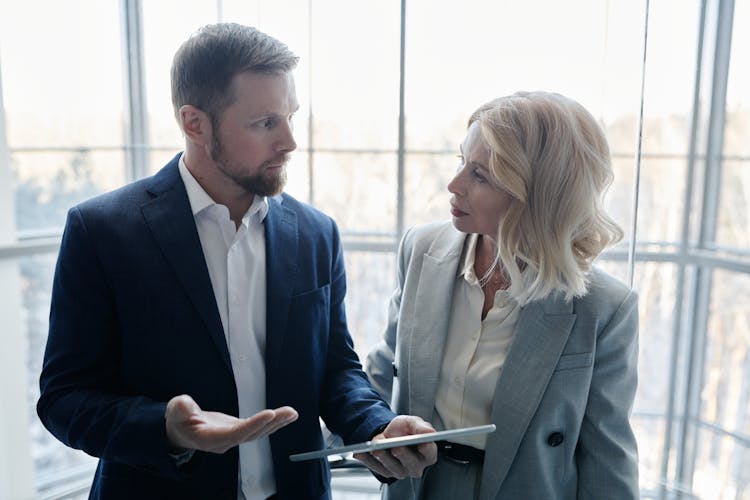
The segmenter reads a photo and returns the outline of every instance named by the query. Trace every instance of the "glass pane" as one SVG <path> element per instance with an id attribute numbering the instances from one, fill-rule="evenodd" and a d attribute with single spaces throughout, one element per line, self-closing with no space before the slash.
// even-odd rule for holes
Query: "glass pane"
<path id="1" fill-rule="evenodd" d="M 65 152 L 55 151 L 43 151 L 11 154 L 11 164 L 15 179 L 16 215 L 17 219 L 16 224 L 19 233 L 32 236 L 36 233 L 57 234 L 64 225 L 68 209 L 75 204 L 95 195 L 115 188 L 124 182 L 124 153 L 118 150 L 104 151 L 82 149 L 78 151 Z"/>
<path id="2" fill-rule="evenodd" d="M 750 499 L 750 302 L 736 298 L 746 296 L 750 286 L 750 275 L 718 270 L 713 275 L 712 295 L 707 330 L 701 398 L 700 424 L 710 426 L 700 432 L 693 487 L 701 497 L 724 499 Z"/>
<path id="3" fill-rule="evenodd" d="M 31 451 L 38 484 L 50 482 L 50 478 L 64 471 L 88 465 L 94 467 L 96 460 L 83 452 L 69 448 L 52 436 L 42 425 L 36 413 L 36 403 L 39 397 L 39 387 L 38 382 L 42 367 L 43 355 L 47 337 L 49 309 L 53 275 L 57 254 L 43 254 L 19 258 L 21 280 L 23 320 L 22 327 L 28 342 L 28 399 L 30 423 Z"/>
<path id="4" fill-rule="evenodd" d="M 18 147 L 85 146 L 116 146 L 122 144 L 123 102 L 124 93 L 120 36 L 119 3 L 96 0 L 78 0 L 73 4 L 66 2 L 3 2 L 0 6 L 0 40 L 4 101 L 7 123 L 8 143 L 11 150 Z"/>
<path id="5" fill-rule="evenodd" d="M 639 483 L 641 491 L 641 499 L 652 498 L 658 498 L 658 492 L 660 484 L 659 478 L 661 470 L 665 430 L 665 421 L 662 415 L 657 415 L 634 413 L 630 420 L 638 442 L 639 474 Z"/>
<path id="6" fill-rule="evenodd" d="M 377 252 L 349 251 L 345 250 L 345 261 L 347 276 L 347 285 L 346 306 L 348 325 L 354 341 L 354 346 L 362 361 L 367 354 L 382 338 L 386 327 L 388 303 L 396 285 L 395 254 L 391 252 Z"/>
<path id="7" fill-rule="evenodd" d="M 750 71 L 746 61 L 750 60 L 750 32 L 747 28 L 748 20 L 750 20 L 750 2 L 744 1 L 734 2 L 734 26 L 732 30 L 732 40 L 728 81 L 726 109 L 726 119 L 724 135 L 724 155 L 731 156 L 742 156 L 746 158 L 750 155 L 750 142 L 748 138 L 750 134 Z"/>
<path id="8" fill-rule="evenodd" d="M 174 158 L 183 147 L 172 149 L 150 149 L 150 155 L 149 166 L 150 174 L 155 174 Z"/>
<path id="9" fill-rule="evenodd" d="M 450 194 L 446 187 L 455 174 L 458 163 L 457 153 L 453 152 L 449 154 L 407 154 L 405 165 L 405 228 L 430 222 L 450 219 L 449 204 Z M 457 144 L 464 138 L 459 138 L 456 143 Z"/>
<path id="10" fill-rule="evenodd" d="M 633 411 L 633 420 L 639 447 L 640 477 L 641 487 L 645 489 L 655 489 L 659 483 L 665 434 L 665 417 L 670 395 L 669 381 L 673 363 L 672 354 L 677 265 L 669 263 L 646 262 L 635 265 L 634 286 L 639 295 L 639 384 Z M 606 269 L 616 276 L 623 273 L 624 269 L 611 269 L 611 264 L 607 263 Z"/>
<path id="11" fill-rule="evenodd" d="M 701 1 L 665 0 L 657 2 L 649 2 L 648 49 L 646 56 L 646 67 L 643 109 L 644 117 L 642 150 L 644 154 L 660 154 L 683 155 L 687 153 L 694 92 L 700 6 Z M 643 41 L 632 47 L 642 53 Z"/>
<path id="12" fill-rule="evenodd" d="M 684 202 L 686 162 L 684 158 L 677 157 L 671 158 L 654 157 L 644 156 L 641 161 L 641 173 L 639 187 L 639 197 L 637 239 L 640 245 L 648 245 L 655 242 L 677 242 L 681 239 L 682 216 Z"/>
<path id="13" fill-rule="evenodd" d="M 397 188 L 396 175 L 396 154 L 367 154 L 319 153 L 314 156 L 313 177 L 314 193 L 314 204 L 336 220 L 342 233 L 395 233 Z"/>
<path id="14" fill-rule="evenodd" d="M 504 2 L 466 1 L 455 8 L 438 8 L 429 0 L 409 1 L 407 15 L 406 98 L 407 138 L 410 149 L 442 149 L 447 138 L 451 151 L 464 131 L 467 118 L 476 107 L 493 98 L 520 90 L 547 90 L 560 92 L 578 100 L 595 115 L 610 123 L 620 116 L 637 115 L 641 64 L 644 2 L 602 2 L 597 0 Z"/>
<path id="15" fill-rule="evenodd" d="M 740 297 L 746 297 L 750 286 L 750 275 L 721 270 L 715 270 L 713 278 L 712 296 L 708 324 L 705 358 L 702 418 L 710 423 L 715 424 L 750 439 L 750 301 L 736 299 Z"/>
<path id="16" fill-rule="evenodd" d="M 149 131 L 151 144 L 160 147 L 175 147 L 175 152 L 185 146 L 174 115 L 171 99 L 170 70 L 174 54 L 182 42 L 200 26 L 217 21 L 217 2 L 202 0 L 165 0 L 156 2 L 142 2 L 145 87 L 148 104 Z"/>
<path id="17" fill-rule="evenodd" d="M 631 238 L 633 191 L 635 179 L 634 170 L 634 155 L 620 155 L 612 151 L 612 166 L 614 174 L 614 179 L 612 184 L 606 194 L 605 203 L 605 208 L 607 212 L 620 226 L 624 233 L 622 245 L 624 250 Z"/>
<path id="18" fill-rule="evenodd" d="M 627 262 L 619 259 L 615 260 L 610 258 L 606 253 L 602 253 L 595 261 L 594 265 L 606 272 L 623 283 L 627 284 L 627 279 L 628 267 Z M 637 283 L 633 285 L 637 291 L 638 285 Z M 637 265 L 636 267 L 637 271 L 639 269 Z"/>
<path id="19" fill-rule="evenodd" d="M 698 452 L 696 468 L 694 474 L 692 487 L 695 498 L 717 500 L 750 500 L 750 447 L 747 442 L 743 443 L 739 441 L 734 437 L 723 433 L 716 429 L 704 428 L 698 432 Z"/>
<path id="20" fill-rule="evenodd" d="M 721 192 L 719 202 L 719 210 L 717 230 L 717 241 L 723 246 L 731 247 L 738 250 L 742 250 L 746 258 L 750 258 L 750 156 L 743 161 L 724 160 L 722 167 Z"/>
<path id="21" fill-rule="evenodd" d="M 398 138 L 400 6 L 399 1 L 355 2 L 344 0 L 312 3 L 312 24 L 310 64 L 312 68 L 310 96 L 314 111 L 314 135 L 313 144 L 315 148 L 397 149 Z"/>
<path id="22" fill-rule="evenodd" d="M 287 167 L 287 172 L 288 180 L 284 191 L 297 199 L 297 200 L 309 203 L 309 197 L 310 175 L 308 164 L 308 154 L 304 152 L 299 151 L 293 153 Z"/>

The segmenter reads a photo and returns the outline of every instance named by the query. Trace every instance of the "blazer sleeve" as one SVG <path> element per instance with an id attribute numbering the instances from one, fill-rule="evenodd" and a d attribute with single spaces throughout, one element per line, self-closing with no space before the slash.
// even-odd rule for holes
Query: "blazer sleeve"
<path id="1" fill-rule="evenodd" d="M 321 416 L 329 429 L 339 435 L 348 443 L 368 440 L 393 419 L 396 415 L 373 388 L 362 369 L 349 332 L 346 319 L 344 301 L 346 290 L 346 281 L 342 250 L 338 230 L 335 223 L 331 220 L 332 230 L 331 240 L 333 244 L 331 270 L 330 331 L 321 404 Z"/>
<path id="2" fill-rule="evenodd" d="M 578 500 L 593 500 L 605 498 L 613 500 L 634 500 L 639 498 L 637 444 L 629 422 L 637 384 L 638 328 L 637 297 L 634 292 L 629 292 L 608 323 L 598 335 L 592 379 L 589 396 L 582 424 L 576 455 L 578 466 Z"/>
<path id="3" fill-rule="evenodd" d="M 37 406 L 39 417 L 47 429 L 64 444 L 98 457 L 129 464 L 156 474 L 178 478 L 184 475 L 169 454 L 164 417 L 166 403 L 135 396 L 118 393 L 120 331 L 113 291 L 108 283 L 84 217 L 77 207 L 69 211 L 58 257 L 53 284 L 49 324 L 49 332 L 40 381 L 41 394 Z"/>
<path id="4" fill-rule="evenodd" d="M 368 354 L 365 364 L 366 372 L 372 384 L 385 400 L 392 403 L 394 377 L 397 377 L 396 371 L 395 356 L 397 340 L 397 335 L 403 287 L 407 269 L 408 255 L 412 254 L 411 247 L 413 229 L 409 229 L 404 235 L 399 245 L 397 256 L 397 285 L 389 301 L 387 315 L 387 324 L 383 338 Z"/>

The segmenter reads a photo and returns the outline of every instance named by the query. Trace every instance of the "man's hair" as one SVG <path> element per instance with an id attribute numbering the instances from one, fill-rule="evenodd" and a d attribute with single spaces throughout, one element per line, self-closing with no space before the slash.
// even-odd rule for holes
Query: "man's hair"
<path id="1" fill-rule="evenodd" d="M 498 257 L 511 281 L 510 293 L 521 304 L 544 298 L 554 292 L 562 293 L 567 301 L 586 294 L 588 283 L 587 274 L 593 261 L 606 247 L 619 241 L 623 235 L 621 228 L 603 209 L 603 198 L 613 179 L 609 147 L 604 132 L 590 113 L 577 102 L 559 94 L 544 92 L 518 92 L 491 101 L 478 108 L 469 118 L 469 125 L 479 121 L 482 135 L 490 149 L 490 172 L 496 184 L 502 187 L 512 198 L 508 209 L 501 219 L 498 230 Z"/>
<path id="2" fill-rule="evenodd" d="M 221 114 L 234 100 L 231 84 L 235 75 L 245 72 L 280 74 L 294 70 L 299 59 L 282 42 L 254 28 L 234 23 L 219 23 L 202 27 L 180 46 L 174 57 L 171 72 L 171 86 L 173 109 L 179 122 L 179 108 L 184 105 L 192 105 L 203 111 L 215 122 Z"/>

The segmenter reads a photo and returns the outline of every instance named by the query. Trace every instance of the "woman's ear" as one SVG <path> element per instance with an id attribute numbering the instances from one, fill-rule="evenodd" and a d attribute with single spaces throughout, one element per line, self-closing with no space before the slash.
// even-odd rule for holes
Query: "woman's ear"
<path id="1" fill-rule="evenodd" d="M 211 122 L 206 113 L 202 111 L 198 108 L 192 105 L 183 105 L 179 110 L 179 125 L 187 139 L 200 146 L 204 146 L 210 143 L 212 131 Z"/>

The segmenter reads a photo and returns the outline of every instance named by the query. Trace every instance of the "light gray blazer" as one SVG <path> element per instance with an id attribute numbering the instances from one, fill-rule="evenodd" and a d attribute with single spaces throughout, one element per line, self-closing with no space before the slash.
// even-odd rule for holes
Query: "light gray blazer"
<path id="1" fill-rule="evenodd" d="M 528 304 L 521 311 L 511 347 L 495 389 L 490 421 L 498 428 L 488 436 L 480 489 L 480 500 L 614 500 L 638 498 L 637 445 L 628 420 L 637 384 L 637 296 L 621 283 L 596 268 L 590 272 L 590 293 L 569 303 L 554 297 Z M 413 228 L 403 237 L 398 254 L 398 287 L 390 301 L 388 324 L 383 341 L 367 356 L 366 368 L 371 381 L 398 413 L 417 415 L 429 421 L 433 419 L 436 392 L 451 310 L 452 293 L 466 235 L 455 230 L 450 222 Z M 419 498 L 421 479 L 404 479 L 386 487 L 385 498 L 395 500 Z M 551 444 L 561 433 L 564 441 L 555 447 Z"/>

